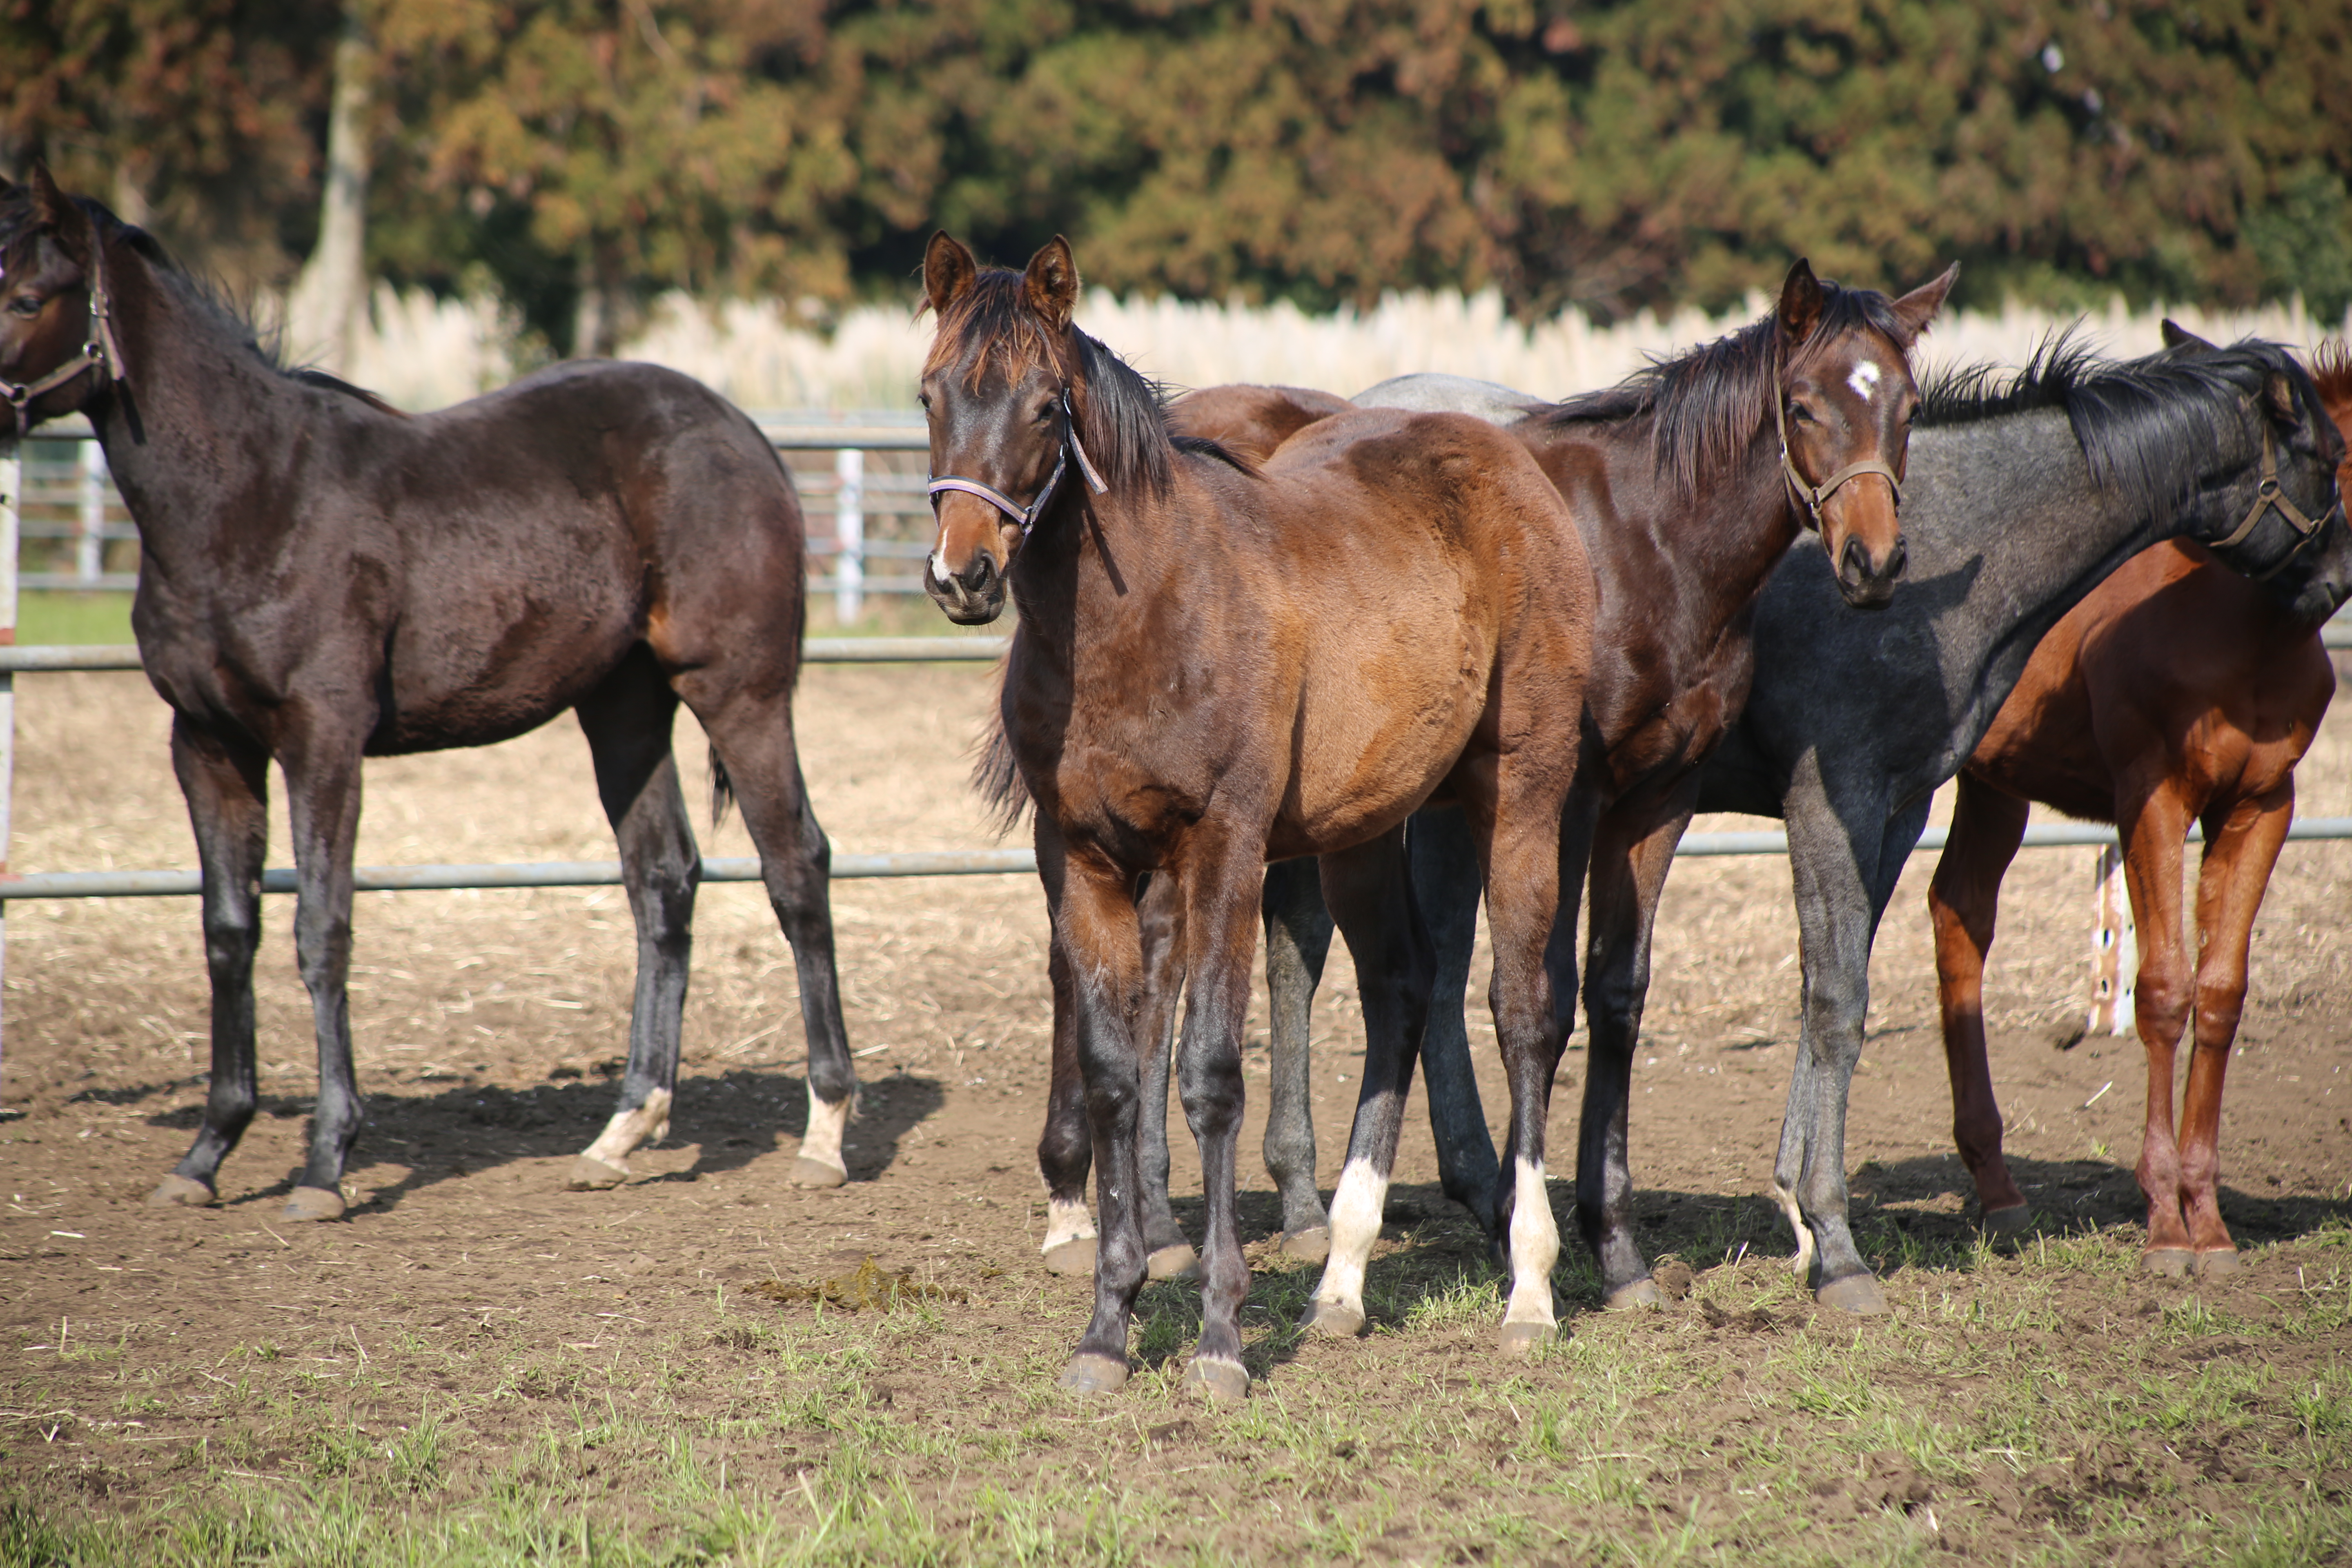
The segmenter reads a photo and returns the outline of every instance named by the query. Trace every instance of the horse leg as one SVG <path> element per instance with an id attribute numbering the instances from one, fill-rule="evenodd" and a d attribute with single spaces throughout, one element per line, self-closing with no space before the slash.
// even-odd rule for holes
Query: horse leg
<path id="1" fill-rule="evenodd" d="M 1994 935 L 2000 883 L 2022 840 L 2030 811 L 2027 802 L 1964 773 L 1959 776 L 1949 838 L 1937 866 L 1927 900 L 1935 941 L 1943 1038 L 1953 1102 L 1954 1135 L 1958 1150 L 1974 1182 L 1985 1231 L 2000 1234 L 2022 1230 L 2031 1214 L 2006 1165 L 2001 1148 L 2002 1122 L 1990 1075 L 1982 1005 L 1983 970 Z"/>
<path id="2" fill-rule="evenodd" d="M 319 1054 L 319 1090 L 305 1168 L 282 1214 L 287 1220 L 333 1219 L 345 1213 L 341 1178 L 363 1114 L 352 1065 L 347 985 L 351 956 L 354 847 L 362 802 L 362 739 L 366 726 L 339 713 L 333 725 L 295 724 L 293 740 L 278 754 L 288 783 L 289 830 L 297 866 L 298 900 L 295 928 L 298 965 L 312 1004 Z"/>
<path id="3" fill-rule="evenodd" d="M 2183 937 L 2180 899 L 2181 856 L 2189 811 L 2166 780 L 2158 780 L 2152 789 L 2118 795 L 2137 801 L 2117 813 L 2126 849 L 2126 877 L 2138 936 L 2140 964 L 2136 980 L 2135 1019 L 2147 1062 L 2143 1145 L 2136 1173 L 2148 1206 L 2143 1264 L 2151 1272 L 2179 1277 L 2193 1268 L 2196 1248 L 2182 1209 L 2183 1179 L 2173 1115 L 2177 1048 L 2191 1012 L 2192 978 Z"/>
<path id="4" fill-rule="evenodd" d="M 2180 1142 L 2181 1199 L 2199 1275 L 2230 1273 L 2237 1263 L 2237 1249 L 2220 1212 L 2218 1199 L 2218 1137 L 2225 1074 L 2244 1003 L 2252 928 L 2294 813 L 2294 781 L 2291 773 L 2281 786 L 2261 796 L 2239 801 L 2227 813 L 2209 816 L 2198 890 L 2198 922 L 2200 934 L 2192 1052 L 2182 1109 Z"/>
<path id="5" fill-rule="evenodd" d="M 1464 1206 L 1485 1229 L 1496 1262 L 1503 1261 L 1501 1223 L 1497 1203 L 1500 1170 L 1477 1086 L 1466 1026 L 1465 1004 L 1480 894 L 1477 850 L 1465 814 L 1458 809 L 1423 809 L 1408 820 L 1406 844 L 1415 902 L 1433 944 L 1435 966 L 1420 1054 L 1442 1188 L 1446 1196 Z"/>
<path id="6" fill-rule="evenodd" d="M 574 1160 L 568 1184 L 575 1191 L 610 1189 L 629 1179 L 628 1156 L 637 1146 L 666 1138 L 674 1098 L 691 952 L 691 918 L 701 868 L 670 742 L 677 700 L 648 657 L 636 651 L 575 709 L 590 748 L 600 800 L 618 844 L 623 877 L 636 934 L 637 963 L 626 1061 L 616 1110 L 599 1136 Z"/>
<path id="7" fill-rule="evenodd" d="M 735 795 L 758 855 L 770 903 L 793 952 L 807 1051 L 809 1103 L 803 1143 L 790 1177 L 796 1185 L 817 1188 L 837 1187 L 848 1180 L 842 1145 L 858 1088 L 841 1013 L 829 896 L 830 847 L 810 802 L 798 760 L 788 683 L 772 695 L 757 695 L 743 683 L 716 700 L 702 700 L 700 681 L 679 688 L 701 723 Z"/>
<path id="8" fill-rule="evenodd" d="M 1185 974 L 1190 993 L 1177 1065 L 1178 1090 L 1200 1152 L 1206 1217 L 1202 1252 L 1202 1329 L 1184 1380 L 1213 1399 L 1238 1399 L 1246 1393 L 1247 1375 L 1242 1364 L 1239 1312 L 1248 1289 L 1249 1271 L 1237 1234 L 1237 1152 L 1245 1099 L 1240 1047 L 1247 1012 L 1264 866 L 1265 833 L 1212 821 L 1196 826 L 1187 837 L 1187 863 L 1179 876 L 1185 901 Z"/>
<path id="9" fill-rule="evenodd" d="M 185 716 L 175 716 L 172 734 L 173 763 L 189 810 L 203 872 L 202 922 L 211 993 L 211 1073 L 204 1118 L 191 1151 L 149 1197 L 150 1204 L 205 1205 L 216 1201 L 218 1166 L 241 1138 L 257 1106 L 253 970 L 259 936 L 259 887 L 267 844 L 268 752 L 240 741 L 197 729 Z"/>
<path id="10" fill-rule="evenodd" d="M 1068 957 L 1057 935 L 1049 939 L 1048 974 L 1053 998 L 1051 1070 L 1046 1118 L 1038 1147 L 1039 1168 L 1048 1191 L 1046 1233 L 1041 1250 L 1048 1272 L 1066 1275 L 1093 1274 L 1097 1251 L 1097 1231 L 1086 1200 L 1086 1185 L 1092 1163 L 1092 1150 L 1077 1046 L 1076 1003 Z"/>
<path id="11" fill-rule="evenodd" d="M 1317 1185 L 1317 1154 L 1309 1089 L 1311 1004 L 1324 968 L 1334 924 L 1322 899 L 1318 861 L 1303 858 L 1278 863 L 1266 869 L 1262 896 L 1271 1025 L 1269 1107 L 1263 1147 L 1265 1165 L 1276 1183 L 1283 1208 L 1281 1248 L 1286 1257 L 1316 1264 L 1326 1260 L 1329 1248 L 1328 1219 Z"/>
<path id="12" fill-rule="evenodd" d="M 1143 960 L 1144 990 L 1135 1037 L 1144 1054 L 1140 1066 L 1142 1105 L 1139 1137 L 1148 1273 L 1152 1279 L 1190 1279 L 1197 1273 L 1197 1258 L 1173 1216 L 1170 1194 L 1170 1159 L 1166 1110 L 1178 1008 L 1185 980 L 1183 892 L 1176 876 L 1162 874 L 1147 877 L 1137 902 Z"/>
<path id="13" fill-rule="evenodd" d="M 1070 854 L 1056 824 L 1040 814 L 1034 820 L 1037 861 L 1056 942 L 1068 955 L 1074 1037 L 1097 1178 L 1101 1234 L 1094 1268 L 1095 1304 L 1087 1329 L 1060 1379 L 1063 1387 L 1082 1393 L 1105 1392 L 1120 1387 L 1129 1375 L 1126 1352 L 1134 1300 L 1146 1278 L 1137 1124 L 1140 1108 L 1139 1062 L 1133 1031 L 1142 987 L 1140 941 L 1130 877 L 1096 854 Z"/>
<path id="14" fill-rule="evenodd" d="M 1876 926 L 1901 861 L 1925 826 L 1925 800 L 1891 815 L 1878 800 L 1832 802 L 1817 773 L 1801 768 L 1784 804 L 1800 925 L 1804 997 L 1799 1057 L 1775 1166 L 1773 1192 L 1796 1231 L 1799 1249 L 1793 1267 L 1822 1304 L 1862 1314 L 1885 1311 L 1885 1296 L 1851 1237 L 1843 1163 L 1845 1123 L 1852 1076 L 1861 1056 L 1868 1000 L 1868 961 Z M 1885 826 L 1876 843 L 1858 846 L 1844 826 L 1847 821 Z"/>
<path id="15" fill-rule="evenodd" d="M 1663 1304 L 1635 1234 L 1628 1138 L 1630 1082 L 1649 980 L 1652 932 L 1666 877 L 1696 796 L 1696 772 L 1662 799 L 1621 802 L 1599 822 L 1591 865 L 1591 924 L 1584 983 L 1588 1066 L 1580 1115 L 1576 1208 L 1579 1227 L 1601 1272 L 1605 1306 L 1612 1309 Z"/>
<path id="16" fill-rule="evenodd" d="M 1378 1236 L 1420 1038 L 1424 1029 L 1435 960 L 1416 907 L 1400 828 L 1360 847 L 1320 858 L 1320 889 L 1355 962 L 1365 1016 L 1366 1044 L 1362 1077 L 1348 1154 L 1329 1210 L 1329 1247 L 1323 1274 L 1300 1324 L 1307 1329 L 1344 1337 L 1360 1332 L 1366 1321 L 1361 1294 L 1370 1249 Z"/>

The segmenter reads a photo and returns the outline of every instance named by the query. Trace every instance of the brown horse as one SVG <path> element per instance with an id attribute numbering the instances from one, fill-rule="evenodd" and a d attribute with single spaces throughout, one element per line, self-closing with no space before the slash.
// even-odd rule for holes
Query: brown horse
<path id="1" fill-rule="evenodd" d="M 845 1180 L 840 1146 L 856 1085 L 837 1000 L 824 842 L 796 762 L 791 703 L 803 624 L 803 536 L 797 497 L 773 451 L 749 420 L 697 382 L 647 364 L 565 363 L 456 407 L 411 418 L 330 377 L 280 367 L 146 235 L 88 201 L 66 197 L 37 166 L 26 185 L 0 186 L 0 383 L 22 427 L 75 411 L 88 414 L 142 535 L 142 566 L 132 619 L 147 676 L 173 710 L 172 750 L 203 865 L 202 921 L 212 989 L 212 1085 L 195 1143 L 153 1201 L 205 1205 L 257 1105 L 253 981 L 270 761 L 286 777 L 298 876 L 296 949 L 314 1009 L 320 1084 L 308 1160 L 285 1211 L 290 1219 L 340 1216 L 344 1163 L 362 1121 L 346 1001 L 362 758 L 495 742 L 573 709 L 587 737 L 638 932 L 639 970 L 618 1110 L 574 1168 L 575 1185 L 609 1186 L 625 1178 L 627 1152 L 666 1126 L 675 1084 L 698 860 L 669 742 L 677 703 L 690 706 L 710 739 L 721 800 L 739 799 L 798 970 L 812 1098 L 796 1181 L 827 1186 Z"/>
<path id="2" fill-rule="evenodd" d="M 1521 1349 L 1551 1333 L 1557 1234 L 1541 1184 L 1546 1102 L 1574 990 L 1573 954 L 1553 928 L 1584 846 L 1561 822 L 1580 759 L 1593 602 L 1592 574 L 1559 497 L 1517 441 L 1470 417 L 1352 412 L 1315 424 L 1258 466 L 1211 444 L 1171 438 L 1157 392 L 1071 321 L 1079 281 L 1067 243 L 1056 237 L 1020 272 L 982 268 L 943 232 L 928 247 L 924 284 L 939 328 L 923 375 L 939 528 L 926 585 L 951 619 L 970 625 L 1018 607 L 1000 711 L 1018 783 L 1034 803 L 1038 866 L 1066 973 L 1103 1214 L 1093 1319 L 1062 1380 L 1075 1389 L 1121 1384 L 1133 1300 L 1146 1275 L 1137 1149 L 1139 1004 L 1145 981 L 1135 900 L 1139 877 L 1153 872 L 1181 891 L 1190 1001 L 1179 1056 L 1179 1084 L 1204 1167 L 1203 1329 L 1185 1377 L 1215 1397 L 1246 1391 L 1237 1313 L 1248 1285 L 1235 1215 L 1235 1154 L 1244 1097 L 1239 1058 L 1263 867 L 1269 858 L 1321 855 L 1325 893 L 1364 975 L 1368 1076 L 1409 1074 L 1433 965 L 1402 862 L 1402 822 L 1433 795 L 1458 796 L 1472 821 L 1488 888 L 1496 1030 L 1514 1078 L 1540 1090 L 1512 1108 L 1522 1193 L 1512 1228 L 1515 1284 L 1502 1342 Z"/>
<path id="3" fill-rule="evenodd" d="M 1987 1056 L 1981 984 L 2002 879 L 2021 841 L 2031 801 L 2121 827 L 2127 885 L 2141 946 L 2134 1020 L 2147 1056 L 2145 1131 L 2137 1176 L 2149 1205 L 2144 1261 L 2161 1274 L 2222 1273 L 2234 1267 L 2237 1250 L 2218 1208 L 2218 1137 L 2224 1074 L 2244 1003 L 2252 927 L 2293 815 L 2295 766 L 2313 740 L 2336 683 L 2316 629 L 2200 545 L 2175 540 L 2135 556 L 2060 620 L 2037 647 L 2020 682 L 1960 773 L 1952 827 L 1928 893 L 1958 1148 L 1974 1180 L 1987 1228 L 2011 1231 L 2028 1223 L 2027 1202 L 2007 1171 Z M 2337 427 L 2352 441 L 2352 362 L 2337 343 L 2318 355 L 2314 380 Z M 2195 904 L 2200 942 L 2193 964 L 2182 939 L 2181 878 L 2184 835 L 2192 822 L 2206 829 Z M 2192 1047 L 2179 1132 L 2173 1121 L 2176 1050 L 2186 1031 Z M 2184 353 L 2205 347 L 2166 323 L 2168 342 Z M 2346 460 L 2338 484 L 2352 484 L 2352 458 Z"/>

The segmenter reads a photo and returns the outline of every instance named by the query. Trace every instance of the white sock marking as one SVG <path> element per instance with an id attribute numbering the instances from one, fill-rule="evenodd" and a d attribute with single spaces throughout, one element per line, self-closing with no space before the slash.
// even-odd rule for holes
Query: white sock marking
<path id="1" fill-rule="evenodd" d="M 854 1093 L 830 1104 L 810 1090 L 807 1126 L 800 1153 L 800 1157 L 846 1173 L 842 1152 L 844 1134 L 856 1098 Z"/>
<path id="2" fill-rule="evenodd" d="M 1357 1158 L 1347 1162 L 1328 1210 L 1329 1246 L 1325 1270 L 1313 1300 L 1362 1314 L 1361 1294 L 1370 1248 L 1380 1233 L 1388 1178 L 1367 1160 Z"/>
<path id="3" fill-rule="evenodd" d="M 1866 404 L 1873 400 L 1875 387 L 1881 378 L 1881 372 L 1874 363 L 1864 361 L 1856 365 L 1850 376 L 1848 384 Z"/>
<path id="4" fill-rule="evenodd" d="M 1807 1277 L 1814 1251 L 1814 1239 L 1792 1191 L 1776 1182 L 1771 1188 L 1771 1195 L 1782 1209 L 1795 1234 L 1798 1250 L 1791 1265 L 1792 1271 L 1801 1280 Z"/>
<path id="5" fill-rule="evenodd" d="M 1048 1198 L 1047 1231 L 1040 1251 L 1049 1253 L 1066 1242 L 1097 1238 L 1097 1233 L 1084 1201 Z"/>
<path id="6" fill-rule="evenodd" d="M 657 1142 L 667 1135 L 672 1095 L 667 1089 L 655 1089 L 649 1092 L 644 1104 L 633 1110 L 617 1112 L 608 1121 L 607 1126 L 584 1152 L 616 1170 L 628 1171 L 627 1155 L 644 1142 Z"/>
<path id="7" fill-rule="evenodd" d="M 1559 1249 L 1558 1226 L 1549 1205 L 1544 1172 L 1540 1164 L 1523 1156 L 1515 1163 L 1515 1203 L 1508 1237 L 1513 1284 L 1505 1322 L 1534 1322 L 1548 1326 L 1556 1322 L 1550 1278 Z"/>

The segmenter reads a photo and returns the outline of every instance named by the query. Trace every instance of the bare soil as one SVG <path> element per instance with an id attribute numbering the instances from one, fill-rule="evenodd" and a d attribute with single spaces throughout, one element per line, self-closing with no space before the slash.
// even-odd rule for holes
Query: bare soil
<path id="1" fill-rule="evenodd" d="M 2052 1237 L 2006 1258 L 1976 1245 L 1949 1125 L 1923 903 L 1931 857 L 1916 857 L 1877 942 L 1871 1033 L 1849 1130 L 1858 1223 L 1897 1304 L 1883 1322 L 1818 1311 L 1786 1281 L 1787 1233 L 1763 1201 L 1796 1027 L 1795 929 L 1782 860 L 1685 860 L 1671 882 L 1633 1110 L 1633 1168 L 1653 1248 L 1679 1255 L 1688 1300 L 1664 1314 L 1601 1315 L 1570 1219 L 1580 1055 L 1566 1058 L 1550 1121 L 1566 1335 L 1531 1364 L 1497 1362 L 1487 1347 L 1499 1310 L 1466 1220 L 1439 1197 L 1426 1126 L 1408 1126 L 1365 1342 L 1298 1342 L 1284 1326 L 1314 1279 L 1271 1254 L 1275 1197 L 1255 1159 L 1263 1100 L 1244 1133 L 1243 1217 L 1261 1270 L 1244 1412 L 1197 1409 L 1174 1391 L 1192 1298 L 1172 1284 L 1147 1293 L 1136 1385 L 1093 1405 L 1062 1401 L 1051 1379 L 1085 1319 L 1086 1282 L 1045 1276 L 1035 1163 L 1049 1035 L 1041 896 L 1027 876 L 837 882 L 835 907 L 848 1025 L 865 1088 L 845 1189 L 808 1194 L 785 1184 L 804 1109 L 790 957 L 755 888 L 705 888 L 674 1131 L 620 1191 L 565 1192 L 566 1166 L 610 1113 L 635 963 L 618 889 L 361 895 L 352 1008 L 368 1110 L 339 1225 L 282 1223 L 316 1075 L 286 899 L 271 899 L 258 973 L 264 1104 L 210 1211 L 152 1210 L 142 1200 L 192 1138 L 203 1094 L 208 1001 L 193 900 L 123 900 L 8 905 L 0 1209 L 0 1497 L 20 1510 L 0 1557 L 37 1559 L 38 1528 L 116 1530 L 133 1561 L 181 1510 L 229 1507 L 285 1523 L 342 1486 L 394 1535 L 519 1497 L 594 1520 L 656 1555 L 689 1538 L 750 1561 L 752 1535 L 709 1536 L 720 1496 L 782 1525 L 781 1552 L 891 1556 L 926 1530 L 944 1557 L 1021 1557 L 1026 1528 L 1091 1561 L 1162 1541 L 1217 1558 L 1793 1556 L 1842 1540 L 1874 1555 L 2211 1557 L 2284 1541 L 2287 1560 L 2344 1552 L 2352 1477 L 2352 1122 L 2345 907 L 2352 844 L 2290 845 L 2263 910 L 2224 1132 L 2225 1206 L 2247 1265 L 2225 1281 L 2156 1281 L 2136 1272 L 2143 1053 L 2129 1037 L 2059 1047 L 2087 1005 L 2091 851 L 2027 851 L 2012 875 L 1987 994 L 2011 1162 Z M 935 666 L 812 668 L 801 695 L 802 752 L 823 822 L 850 851 L 992 844 L 964 778 L 991 673 Z M 193 866 L 161 705 L 137 676 L 69 675 L 20 681 L 14 869 Z M 370 764 L 361 863 L 609 858 L 583 745 L 568 719 L 500 748 Z M 1315 1079 L 1326 1190 L 1339 1172 L 1362 1041 L 1351 968 L 1338 952 L 1315 1017 Z M 767 1302 L 751 1288 L 849 1277 L 867 1259 L 938 1289 L 900 1314 Z M 2304 770 L 2303 812 L 2352 816 L 2352 720 L 2336 719 Z M 635 1471 L 580 1436 L 594 1410 L 648 1421 Z M 401 1442 L 435 1422 L 431 1481 L 388 1492 Z M 1176 1121 L 1180 1214 L 1198 1226 L 1198 1166 Z M 2246 1375 L 2168 1426 L 2159 1415 L 2233 1369 Z M 1265 1073 L 1262 994 L 1245 1058 L 1254 1089 Z M 709 854 L 750 853 L 734 824 L 703 835 Z M 1490 1048 L 1480 1064 L 1491 1117 L 1505 1097 Z M 702 747 L 681 722 L 692 799 Z"/>

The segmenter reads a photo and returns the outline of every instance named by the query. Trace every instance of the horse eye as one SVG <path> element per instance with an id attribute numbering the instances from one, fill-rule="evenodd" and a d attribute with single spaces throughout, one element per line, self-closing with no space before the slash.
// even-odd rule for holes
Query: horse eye
<path id="1" fill-rule="evenodd" d="M 928 412 L 931 408 L 932 403 L 930 395 L 928 392 L 919 392 L 919 402 L 921 407 Z"/>
<path id="2" fill-rule="evenodd" d="M 1801 402 L 1792 400 L 1790 406 L 1792 417 L 1801 423 L 1811 424 L 1820 422 L 1809 407 Z"/>
<path id="3" fill-rule="evenodd" d="M 1050 422 L 1058 410 L 1058 402 L 1049 400 L 1040 407 L 1037 416 L 1039 422 Z"/>
<path id="4" fill-rule="evenodd" d="M 20 295 L 9 301 L 8 309 L 12 314 L 21 318 L 30 318 L 37 315 L 42 308 L 43 301 L 39 298 L 30 295 Z"/>

